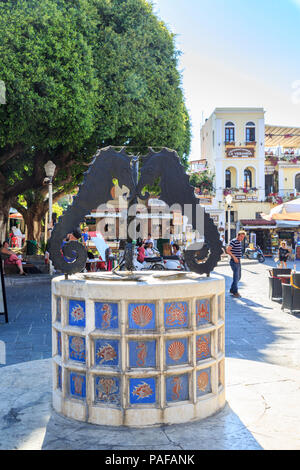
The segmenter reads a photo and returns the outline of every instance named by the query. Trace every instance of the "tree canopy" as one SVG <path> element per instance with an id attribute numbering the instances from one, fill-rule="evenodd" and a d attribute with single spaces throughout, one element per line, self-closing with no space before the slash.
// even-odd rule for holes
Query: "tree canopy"
<path id="1" fill-rule="evenodd" d="M 182 90 L 180 74 L 177 68 L 178 54 L 173 36 L 162 22 L 154 15 L 152 5 L 145 0 L 9 0 L 0 3 L 0 78 L 6 85 L 6 104 L 0 106 L 0 207 L 6 210 L 21 193 L 32 201 L 32 191 L 37 192 L 36 202 L 45 199 L 46 190 L 43 186 L 44 172 L 43 166 L 50 158 L 57 166 L 55 181 L 57 195 L 61 194 L 73 188 L 96 149 L 107 145 L 128 146 L 134 150 L 141 151 L 148 146 L 174 148 L 185 163 L 190 149 L 190 124 Z"/>

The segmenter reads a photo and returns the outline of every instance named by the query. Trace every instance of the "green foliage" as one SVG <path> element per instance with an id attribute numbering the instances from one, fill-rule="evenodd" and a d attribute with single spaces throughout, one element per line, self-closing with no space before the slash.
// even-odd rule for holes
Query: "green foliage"
<path id="1" fill-rule="evenodd" d="M 199 173 L 193 173 L 190 177 L 190 184 L 195 187 L 200 189 L 201 192 L 205 192 L 212 193 L 214 190 L 214 176 L 209 170 L 205 170 Z"/>
<path id="2" fill-rule="evenodd" d="M 82 179 L 82 174 L 96 149 L 108 145 L 125 146 L 133 153 L 146 153 L 149 145 L 157 149 L 164 146 L 175 149 L 186 167 L 191 141 L 190 123 L 181 86 L 181 78 L 177 68 L 178 52 L 175 48 L 174 37 L 163 23 L 154 15 L 151 3 L 145 0 L 9 0 L 0 3 L 0 47 L 1 79 L 6 83 L 6 105 L 0 106 L 0 208 L 2 199 L 13 200 L 22 194 L 25 207 L 45 201 L 46 191 L 43 185 L 44 171 L 43 166 L 50 158 L 57 166 L 54 182 L 55 194 L 64 194 L 71 191 Z"/>

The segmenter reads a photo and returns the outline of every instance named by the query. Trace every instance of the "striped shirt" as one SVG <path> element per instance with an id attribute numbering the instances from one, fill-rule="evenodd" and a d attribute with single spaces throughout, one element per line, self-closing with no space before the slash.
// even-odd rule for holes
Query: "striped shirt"
<path id="1" fill-rule="evenodd" d="M 231 249 L 231 253 L 237 258 L 240 259 L 242 256 L 242 249 L 241 242 L 236 238 L 232 240 L 231 241 L 229 246 L 233 249 Z"/>

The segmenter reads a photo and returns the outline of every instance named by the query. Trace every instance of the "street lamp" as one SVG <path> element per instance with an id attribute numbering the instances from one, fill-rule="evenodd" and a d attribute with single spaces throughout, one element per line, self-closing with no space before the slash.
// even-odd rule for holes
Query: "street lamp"
<path id="1" fill-rule="evenodd" d="M 232 194 L 228 194 L 225 199 L 227 204 L 228 216 L 228 239 L 227 243 L 229 244 L 230 243 L 231 233 L 231 222 L 230 218 L 231 214 L 230 208 L 231 210 L 231 206 L 233 199 L 231 195 Z"/>
<path id="2" fill-rule="evenodd" d="M 52 183 L 56 167 L 56 166 L 50 159 L 44 166 L 45 172 L 47 177 L 44 181 L 49 184 L 48 185 L 49 197 L 49 219 L 48 217 L 49 223 L 49 227 L 52 222 L 52 202 L 53 198 L 52 193 Z"/>
<path id="3" fill-rule="evenodd" d="M 49 227 L 52 227 L 52 204 L 53 200 L 52 183 L 56 167 L 56 166 L 50 159 L 44 166 L 46 177 L 44 180 L 45 183 L 48 183 L 49 203 L 49 209 L 48 213 L 49 215 L 48 219 L 49 223 Z M 51 262 L 50 260 L 49 270 L 50 274 L 53 274 L 53 267 Z"/>

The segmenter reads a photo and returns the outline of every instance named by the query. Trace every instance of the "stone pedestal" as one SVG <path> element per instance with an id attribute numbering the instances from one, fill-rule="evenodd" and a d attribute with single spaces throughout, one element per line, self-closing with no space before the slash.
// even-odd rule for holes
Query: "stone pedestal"
<path id="1" fill-rule="evenodd" d="M 62 276 L 52 280 L 53 348 L 53 406 L 56 411 L 70 418 L 101 425 L 122 426 L 146 426 L 186 422 L 210 416 L 225 405 L 224 372 L 225 347 L 224 334 L 224 279 L 218 276 L 205 278 L 192 273 L 157 273 L 153 272 L 135 273 L 136 278 L 119 280 L 114 274 L 75 275 L 66 280 Z"/>

